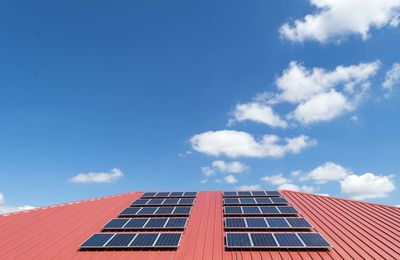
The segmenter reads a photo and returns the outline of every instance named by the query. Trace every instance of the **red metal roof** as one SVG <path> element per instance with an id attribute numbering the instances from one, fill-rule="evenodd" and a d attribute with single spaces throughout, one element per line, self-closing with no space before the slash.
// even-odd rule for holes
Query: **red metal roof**
<path id="1" fill-rule="evenodd" d="M 82 252 L 78 251 L 79 245 L 92 234 L 99 231 L 111 218 L 115 217 L 134 200 L 141 196 L 142 192 L 136 192 L 71 203 L 0 216 L 0 259 L 139 259 L 186 259 L 304 259 L 400 259 L 400 208 L 375 204 L 289 191 L 281 192 L 299 212 L 334 246 L 330 251 L 295 251 L 291 250 L 265 251 L 225 251 L 224 246 L 224 238 L 222 192 L 214 192 L 199 192 L 187 227 L 180 245 L 176 251 L 96 251 Z"/>

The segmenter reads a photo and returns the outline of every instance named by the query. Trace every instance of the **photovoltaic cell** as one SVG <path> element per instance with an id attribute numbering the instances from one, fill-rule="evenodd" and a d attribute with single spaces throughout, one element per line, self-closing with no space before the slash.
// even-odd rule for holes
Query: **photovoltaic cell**
<path id="1" fill-rule="evenodd" d="M 286 221 L 285 218 L 266 218 L 267 222 L 270 228 L 285 228 L 289 227 L 289 225 Z"/>
<path id="2" fill-rule="evenodd" d="M 144 205 L 150 200 L 148 199 L 139 199 L 135 201 L 131 204 L 134 205 Z"/>
<path id="3" fill-rule="evenodd" d="M 240 198 L 240 203 L 245 204 L 254 204 L 256 203 L 254 199 L 255 198 Z"/>
<path id="4" fill-rule="evenodd" d="M 93 235 L 86 241 L 81 245 L 81 248 L 92 248 L 101 247 L 115 234 L 111 234 L 106 233 L 102 234 L 95 234 Z"/>
<path id="5" fill-rule="evenodd" d="M 153 245 L 158 236 L 158 233 L 139 233 L 130 245 L 130 246 L 139 247 L 149 247 Z"/>
<path id="6" fill-rule="evenodd" d="M 239 199 L 235 198 L 225 198 L 224 200 L 224 204 L 237 204 L 241 203 L 239 201 Z"/>
<path id="7" fill-rule="evenodd" d="M 289 223 L 291 227 L 302 228 L 309 228 L 313 227 L 308 223 L 308 221 L 303 218 L 286 218 L 286 219 Z"/>
<path id="8" fill-rule="evenodd" d="M 275 204 L 287 204 L 288 202 L 285 198 L 277 197 L 273 197 L 275 198 L 271 198 L 272 202 Z"/>
<path id="9" fill-rule="evenodd" d="M 251 242 L 248 233 L 227 233 L 226 238 L 226 242 L 228 247 L 249 247 L 251 246 Z"/>
<path id="10" fill-rule="evenodd" d="M 316 233 L 298 233 L 298 234 L 304 243 L 307 247 L 330 247 L 330 245 L 320 234 Z"/>
<path id="11" fill-rule="evenodd" d="M 196 197 L 197 196 L 197 192 L 186 192 L 185 191 L 184 196 L 191 197 Z"/>
<path id="12" fill-rule="evenodd" d="M 178 204 L 179 198 L 168 198 L 164 201 L 163 205 L 174 205 Z"/>
<path id="13" fill-rule="evenodd" d="M 164 199 L 150 199 L 148 203 L 145 205 L 161 205 L 164 201 Z"/>
<path id="14" fill-rule="evenodd" d="M 169 196 L 170 192 L 159 192 L 154 196 L 157 197 L 164 197 Z"/>
<path id="15" fill-rule="evenodd" d="M 226 191 L 228 192 L 224 192 L 223 195 L 224 196 L 237 196 L 237 192 L 232 192 Z"/>
<path id="16" fill-rule="evenodd" d="M 124 228 L 140 228 L 144 226 L 144 225 L 148 220 L 148 218 L 137 218 L 133 219 L 129 219 L 131 220 L 126 224 Z"/>
<path id="17" fill-rule="evenodd" d="M 154 197 L 156 194 L 156 192 L 146 192 L 141 196 L 144 197 Z"/>
<path id="18" fill-rule="evenodd" d="M 134 215 L 142 208 L 140 207 L 130 207 L 125 209 L 119 214 L 122 215 Z"/>
<path id="19" fill-rule="evenodd" d="M 277 207 L 282 214 L 296 214 L 298 213 L 296 209 L 290 206 L 279 206 Z"/>
<path id="20" fill-rule="evenodd" d="M 276 207 L 270 206 L 261 206 L 260 209 L 262 213 L 267 214 L 278 214 L 280 213 Z"/>
<path id="21" fill-rule="evenodd" d="M 129 221 L 129 219 L 125 219 L 117 218 L 115 219 L 113 219 L 107 223 L 104 227 L 104 229 L 121 228 Z"/>
<path id="22" fill-rule="evenodd" d="M 173 213 L 174 214 L 189 214 L 191 209 L 191 207 L 176 207 Z"/>
<path id="23" fill-rule="evenodd" d="M 193 204 L 194 200 L 193 198 L 181 198 L 178 204 L 179 205 L 184 205 Z"/>
<path id="24" fill-rule="evenodd" d="M 127 247 L 133 239 L 134 238 L 136 234 L 117 234 L 104 246 L 109 247 Z"/>
<path id="25" fill-rule="evenodd" d="M 274 235 L 280 247 L 303 247 L 303 245 L 302 243 L 295 233 L 278 233 Z"/>
<path id="26" fill-rule="evenodd" d="M 165 224 L 167 220 L 166 218 L 150 218 L 150 219 L 145 226 L 147 228 L 159 228 L 164 227 Z"/>
<path id="27" fill-rule="evenodd" d="M 227 206 L 225 207 L 224 208 L 224 213 L 227 214 L 240 214 L 242 213 L 241 208 L 242 207 L 232 206 Z"/>
<path id="28" fill-rule="evenodd" d="M 158 208 L 156 207 L 144 207 L 136 214 L 139 215 L 150 215 L 154 213 Z"/>
<path id="29" fill-rule="evenodd" d="M 246 222 L 248 227 L 251 228 L 266 228 L 267 226 L 266 222 L 265 222 L 264 218 L 246 218 Z"/>
<path id="30" fill-rule="evenodd" d="M 181 237 L 181 234 L 179 233 L 161 233 L 155 244 L 155 246 L 164 247 L 176 247 L 180 244 L 179 243 Z"/>
<path id="31" fill-rule="evenodd" d="M 257 198 L 255 199 L 257 203 L 258 204 L 272 204 L 271 199 L 269 198 Z"/>
<path id="32" fill-rule="evenodd" d="M 170 218 L 167 223 L 165 227 L 174 228 L 184 228 L 186 224 L 187 220 L 186 218 Z"/>
<path id="33" fill-rule="evenodd" d="M 183 196 L 184 192 L 170 192 L 172 193 L 168 196 L 172 197 L 175 196 L 179 197 Z"/>
<path id="34" fill-rule="evenodd" d="M 243 207 L 242 207 L 244 215 L 245 214 L 259 214 L 260 212 L 260 211 L 259 207 L 255 206 L 245 206 Z"/>
<path id="35" fill-rule="evenodd" d="M 266 191 L 266 194 L 269 196 L 280 196 L 280 193 L 277 191 Z"/>
<path id="36" fill-rule="evenodd" d="M 276 247 L 278 246 L 272 234 L 264 233 L 253 233 L 252 232 L 251 237 L 254 247 Z"/>
<path id="37" fill-rule="evenodd" d="M 226 218 L 225 221 L 225 227 L 232 228 L 245 228 L 246 226 L 244 219 L 245 218 Z"/>
<path id="38" fill-rule="evenodd" d="M 237 192 L 238 196 L 252 196 L 252 193 L 249 191 L 239 191 Z"/>
<path id="39" fill-rule="evenodd" d="M 266 196 L 265 192 L 263 191 L 252 191 L 252 194 L 255 196 Z"/>
<path id="40" fill-rule="evenodd" d="M 157 211 L 156 210 L 155 214 L 171 214 L 173 212 L 174 208 L 175 207 L 159 207 Z"/>

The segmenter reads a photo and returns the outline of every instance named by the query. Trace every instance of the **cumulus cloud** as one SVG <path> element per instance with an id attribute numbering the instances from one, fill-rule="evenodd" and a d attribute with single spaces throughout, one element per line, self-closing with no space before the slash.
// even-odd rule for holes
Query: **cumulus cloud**
<path id="1" fill-rule="evenodd" d="M 237 178 L 233 175 L 228 175 L 223 178 L 224 182 L 231 184 L 237 183 L 238 182 Z"/>
<path id="2" fill-rule="evenodd" d="M 271 107 L 257 102 L 251 102 L 253 103 L 240 104 L 236 105 L 233 115 L 233 117 L 230 121 L 230 124 L 237 121 L 238 122 L 246 121 L 247 120 L 265 124 L 272 127 L 287 128 L 287 123 L 278 116 L 280 115 L 275 114 Z"/>
<path id="3" fill-rule="evenodd" d="M 293 42 L 303 42 L 306 40 L 312 40 L 324 43 L 331 40 L 340 40 L 349 35 L 360 35 L 364 40 L 368 38 L 371 28 L 379 29 L 386 26 L 395 27 L 399 26 L 400 6 L 400 0 L 378 0 L 374 1 L 356 0 L 310 0 L 310 4 L 317 9 L 315 13 L 306 15 L 303 19 L 295 20 L 293 24 L 287 23 L 283 24 L 280 28 L 280 35 L 285 38 Z"/>
<path id="4" fill-rule="evenodd" d="M 316 141 L 304 135 L 292 138 L 286 138 L 283 140 L 279 137 L 275 135 L 264 135 L 260 140 L 256 140 L 253 136 L 246 132 L 231 130 L 221 130 L 219 131 L 209 131 L 198 134 L 192 137 L 190 141 L 193 149 L 196 151 L 213 156 L 217 156 L 224 155 L 231 158 L 242 157 L 256 157 L 260 158 L 269 157 L 279 158 L 284 156 L 288 153 L 298 153 L 302 150 L 308 147 L 316 144 Z"/>
<path id="5" fill-rule="evenodd" d="M 34 207 L 32 206 L 27 205 L 23 206 L 13 206 L 8 204 L 5 197 L 1 192 L 0 194 L 0 214 L 5 214 L 13 212 L 27 210 L 34 209 Z"/>
<path id="6" fill-rule="evenodd" d="M 257 184 L 253 185 L 243 185 L 237 188 L 238 190 L 242 191 L 246 191 L 261 190 L 261 185 Z"/>
<path id="7" fill-rule="evenodd" d="M 222 160 L 215 160 L 214 162 L 213 160 L 211 167 L 207 166 L 208 167 L 201 167 L 201 169 L 204 175 L 208 177 L 211 176 L 215 175 L 216 172 L 229 173 L 241 173 L 248 170 L 249 167 L 245 164 L 239 161 L 236 161 L 226 162 Z"/>
<path id="8" fill-rule="evenodd" d="M 395 190 L 395 186 L 393 180 L 392 181 L 393 176 L 383 176 L 375 175 L 372 173 L 366 173 L 362 175 L 354 175 L 354 174 L 347 176 L 344 180 L 340 181 L 340 184 L 342 192 L 348 195 L 352 198 L 358 200 L 381 198 L 387 197 L 389 194 Z"/>
<path id="9" fill-rule="evenodd" d="M 383 84 L 383 88 L 387 91 L 386 97 L 389 97 L 393 90 L 393 87 L 396 85 L 400 84 L 400 63 L 394 63 L 391 68 L 387 71 L 385 76 L 385 80 Z"/>
<path id="10" fill-rule="evenodd" d="M 316 182 L 317 183 L 321 184 L 332 181 L 339 181 L 344 179 L 352 173 L 349 169 L 347 169 L 340 165 L 332 162 L 327 162 L 319 166 L 301 178 L 304 180 L 310 179 Z"/>
<path id="11" fill-rule="evenodd" d="M 110 172 L 99 172 L 81 173 L 73 177 L 69 180 L 69 182 L 76 183 L 85 183 L 89 184 L 96 183 L 110 183 L 115 182 L 124 176 L 123 172 L 117 168 L 113 168 Z"/>
<path id="12" fill-rule="evenodd" d="M 313 193 L 315 192 L 315 188 L 311 186 L 305 185 L 300 186 L 292 183 L 284 183 L 286 184 L 279 185 L 277 189 L 280 190 L 284 190 L 299 191 L 309 193 Z"/>
<path id="13" fill-rule="evenodd" d="M 266 176 L 262 178 L 261 179 L 261 180 L 269 183 L 273 185 L 277 185 L 277 186 L 285 184 L 289 182 L 288 178 L 285 177 L 281 174 L 277 174 L 279 175 Z"/>
<path id="14" fill-rule="evenodd" d="M 300 186 L 293 183 L 294 179 L 291 179 L 283 176 L 283 174 L 276 174 L 278 175 L 266 176 L 260 179 L 266 182 L 275 186 L 277 186 L 277 189 L 282 190 L 302 191 L 305 192 L 309 193 L 313 193 L 315 192 L 315 188 L 311 186 L 305 185 Z M 294 175 L 291 176 L 297 177 L 298 175 L 296 174 Z"/>

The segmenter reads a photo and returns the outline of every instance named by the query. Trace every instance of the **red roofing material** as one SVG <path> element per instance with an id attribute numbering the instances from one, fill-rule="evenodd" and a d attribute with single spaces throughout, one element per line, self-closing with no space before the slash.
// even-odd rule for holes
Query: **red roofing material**
<path id="1" fill-rule="evenodd" d="M 315 227 L 315 231 L 320 232 L 334 247 L 328 251 L 304 251 L 288 250 L 266 251 L 226 251 L 224 247 L 224 238 L 222 192 L 199 192 L 187 227 L 178 250 L 166 251 L 153 250 L 147 251 L 78 251 L 79 245 L 94 233 L 99 231 L 110 219 L 115 217 L 134 200 L 141 196 L 142 192 L 136 192 L 37 209 L 0 216 L 0 259 L 152 259 L 156 260 L 171 259 L 327 259 L 400 259 L 400 208 L 290 191 L 281 191 L 284 197 Z"/>

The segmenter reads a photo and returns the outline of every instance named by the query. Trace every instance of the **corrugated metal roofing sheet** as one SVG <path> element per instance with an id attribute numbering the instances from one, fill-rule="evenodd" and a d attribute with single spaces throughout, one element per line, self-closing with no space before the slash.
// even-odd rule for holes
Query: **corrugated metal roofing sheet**
<path id="1" fill-rule="evenodd" d="M 400 259 L 400 209 L 393 207 L 289 191 L 281 192 L 289 201 L 334 247 L 329 251 L 295 251 L 291 250 L 263 251 L 225 251 L 224 244 L 222 192 L 199 192 L 180 246 L 177 251 L 98 251 L 82 252 L 78 251 L 79 245 L 93 233 L 100 231 L 104 224 L 117 215 L 135 199 L 141 196 L 140 192 L 129 193 L 80 202 L 66 204 L 7 215 L 0 216 L 0 259 L 158 259 L 289 259 Z"/>

